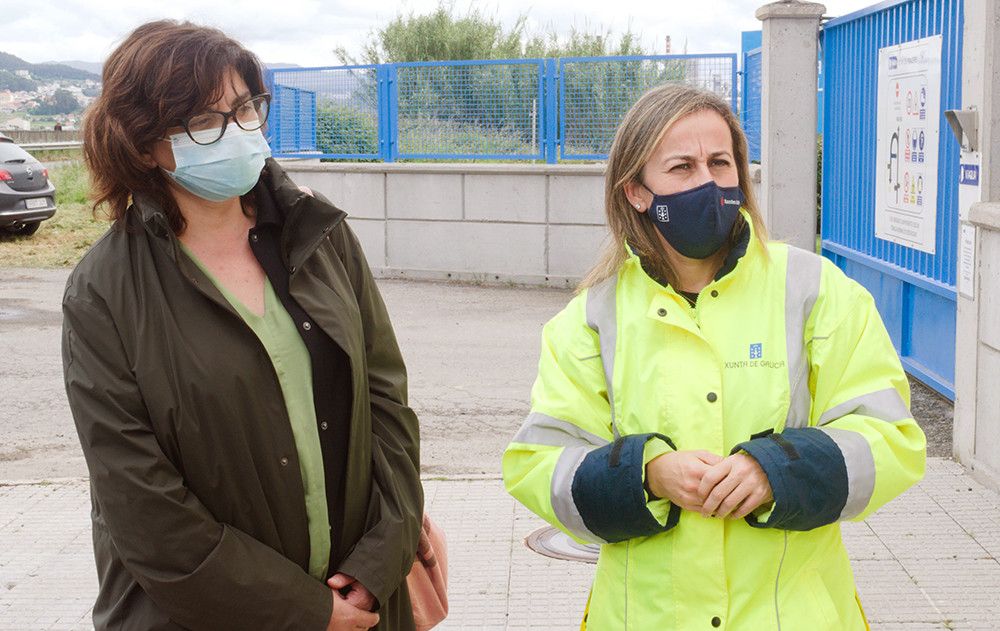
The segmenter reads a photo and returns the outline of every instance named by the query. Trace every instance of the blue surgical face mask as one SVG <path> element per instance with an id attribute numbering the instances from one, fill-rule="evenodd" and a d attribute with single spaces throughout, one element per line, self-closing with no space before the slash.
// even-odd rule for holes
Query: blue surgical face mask
<path id="1" fill-rule="evenodd" d="M 174 181 L 194 195 L 210 201 L 221 201 L 246 194 L 257 182 L 267 157 L 271 155 L 270 149 L 260 130 L 245 131 L 234 122 L 229 124 L 222 138 L 216 142 L 206 145 L 198 145 L 184 132 L 171 135 L 170 140 L 176 167 L 173 172 L 163 169 Z M 216 135 L 213 130 L 209 135 Z"/>
<path id="2" fill-rule="evenodd" d="M 740 187 L 720 187 L 712 180 L 705 184 L 679 193 L 668 195 L 654 195 L 652 203 L 647 211 L 654 224 L 670 245 L 686 258 L 705 259 L 719 251 L 730 235 L 744 200 Z"/>

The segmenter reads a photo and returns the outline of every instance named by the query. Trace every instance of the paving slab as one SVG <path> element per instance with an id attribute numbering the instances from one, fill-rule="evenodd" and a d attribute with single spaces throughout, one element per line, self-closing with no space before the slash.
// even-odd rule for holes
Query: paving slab
<path id="1" fill-rule="evenodd" d="M 863 603 L 873 629 L 881 631 L 972 630 L 996 629 L 1000 614 L 1000 563 L 995 552 L 998 539 L 993 525 L 1000 521 L 1000 497 L 968 476 L 960 465 L 945 459 L 929 459 L 928 477 L 864 522 L 843 524 L 843 531 Z M 441 525 L 448 539 L 451 615 L 439 628 L 443 631 L 507 631 L 520 630 L 571 631 L 578 629 L 595 567 L 587 564 L 546 558 L 526 548 L 524 538 L 545 524 L 507 495 L 498 476 L 429 477 L 424 480 L 428 513 Z M 0 631 L 79 630 L 92 628 L 90 617 L 97 586 L 90 536 L 89 487 L 85 478 L 42 482 L 0 483 Z"/>

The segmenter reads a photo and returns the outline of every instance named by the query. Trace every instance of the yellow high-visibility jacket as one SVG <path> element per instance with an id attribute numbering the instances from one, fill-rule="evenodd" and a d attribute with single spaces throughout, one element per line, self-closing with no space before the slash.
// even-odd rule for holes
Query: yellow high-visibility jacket
<path id="1" fill-rule="evenodd" d="M 701 291 L 694 308 L 678 293 L 650 278 L 634 254 L 613 277 L 580 293 L 544 327 L 538 375 L 532 391 L 532 411 L 502 457 L 505 488 L 529 509 L 578 540 L 602 544 L 586 622 L 588 631 L 713 630 L 849 631 L 867 629 L 838 521 L 863 519 L 922 478 L 925 465 L 925 436 L 910 414 L 908 382 L 870 294 L 823 257 L 783 244 L 760 244 L 747 224 L 740 247 L 734 248 L 716 279 Z M 742 450 L 760 462 L 774 492 L 773 510 L 743 520 L 708 518 L 646 495 L 643 486 L 646 462 L 670 450 L 707 450 L 723 456 Z"/>

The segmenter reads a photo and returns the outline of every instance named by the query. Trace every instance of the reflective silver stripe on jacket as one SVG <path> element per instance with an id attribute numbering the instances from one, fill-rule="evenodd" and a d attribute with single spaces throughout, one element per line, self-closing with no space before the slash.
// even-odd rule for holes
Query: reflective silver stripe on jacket
<path id="1" fill-rule="evenodd" d="M 533 412 L 528 415 L 512 442 L 553 446 L 563 446 L 588 445 L 599 447 L 607 445 L 609 441 L 583 429 L 572 423 L 537 412 Z"/>
<path id="2" fill-rule="evenodd" d="M 898 391 L 892 387 L 866 394 L 844 402 L 824 412 L 820 418 L 818 424 L 823 425 L 849 414 L 856 414 L 888 422 L 896 422 L 911 418 L 911 413 Z"/>
<path id="3" fill-rule="evenodd" d="M 837 445 L 844 457 L 848 480 L 848 497 L 844 508 L 839 518 L 841 520 L 850 519 L 860 514 L 868 504 L 874 491 L 876 473 L 874 459 L 870 446 L 864 436 L 855 431 L 826 427 L 821 429 L 829 435 Z"/>
<path id="4" fill-rule="evenodd" d="M 621 436 L 616 422 L 615 405 L 613 389 L 613 378 L 617 333 L 616 298 L 617 273 L 588 289 L 586 304 L 587 325 L 598 334 L 600 345 L 600 350 L 606 381 L 606 387 L 611 413 L 611 420 L 614 437 L 616 440 Z"/>
<path id="5" fill-rule="evenodd" d="M 788 255 L 786 268 L 785 313 L 787 364 L 790 391 L 790 402 L 785 424 L 785 428 L 799 428 L 808 426 L 811 402 L 811 398 L 808 386 L 809 367 L 804 336 L 805 326 L 819 295 L 822 269 L 822 261 L 817 255 L 788 245 Z"/>
<path id="6" fill-rule="evenodd" d="M 870 445 L 864 436 L 858 432 L 830 427 L 820 427 L 835 441 L 844 456 L 848 479 L 848 498 L 840 518 L 841 520 L 854 518 L 860 514 L 870 502 L 874 489 L 876 473 L 874 458 Z M 889 388 L 860 396 L 840 404 L 824 412 L 819 421 L 819 426 L 824 426 L 845 416 L 855 414 L 869 418 L 893 423 L 911 418 L 911 413 L 898 391 L 893 388 Z"/>
<path id="7" fill-rule="evenodd" d="M 555 418 L 538 412 L 531 412 L 512 442 L 551 446 L 564 448 L 559 457 L 552 474 L 550 488 L 551 503 L 556 517 L 562 525 L 580 539 L 596 543 L 607 543 L 587 528 L 575 504 L 572 494 L 572 484 L 577 470 L 585 457 L 594 449 L 608 445 L 609 441 L 587 431 L 567 421 Z"/>

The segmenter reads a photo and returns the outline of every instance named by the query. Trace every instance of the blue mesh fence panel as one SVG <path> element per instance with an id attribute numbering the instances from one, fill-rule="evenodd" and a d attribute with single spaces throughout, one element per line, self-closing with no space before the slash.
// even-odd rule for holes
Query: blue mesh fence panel
<path id="1" fill-rule="evenodd" d="M 363 159 L 379 157 L 379 92 L 375 66 L 340 67 L 311 69 L 275 69 L 270 72 L 272 99 L 271 129 L 272 150 L 276 155 L 321 154 L 330 157 Z"/>
<path id="2" fill-rule="evenodd" d="M 268 83 L 274 96 L 268 136 L 277 157 L 319 157 L 345 159 L 519 159 L 524 160 L 605 159 L 616 128 L 625 112 L 646 90 L 666 82 L 680 82 L 716 92 L 735 107 L 736 58 L 734 54 L 580 58 L 556 60 L 533 59 L 403 63 L 374 66 L 275 69 L 268 71 Z"/>
<path id="3" fill-rule="evenodd" d="M 762 58 L 760 48 L 747 52 L 744 56 L 744 87 L 741 112 L 741 123 L 748 141 L 749 157 L 751 161 L 759 162 L 761 158 L 761 68 Z"/>
<path id="4" fill-rule="evenodd" d="M 560 61 L 560 101 L 561 157 L 565 159 L 602 159 L 606 157 L 618 125 L 624 115 L 640 96 L 653 87 L 667 83 L 678 83 L 690 85 L 717 93 L 735 107 L 736 55 L 667 55 L 663 56 L 593 58 L 567 58 Z"/>
<path id="5" fill-rule="evenodd" d="M 541 60 L 504 60 L 465 62 L 426 62 L 395 64 L 396 73 L 398 158 L 503 158 L 542 159 L 541 123 L 542 111 L 541 92 L 544 66 Z"/>

